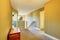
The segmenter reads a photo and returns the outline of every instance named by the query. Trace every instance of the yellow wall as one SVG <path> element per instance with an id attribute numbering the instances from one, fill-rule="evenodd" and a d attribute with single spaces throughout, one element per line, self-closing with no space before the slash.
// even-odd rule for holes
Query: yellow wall
<path id="1" fill-rule="evenodd" d="M 11 26 L 11 8 L 9 0 L 0 0 L 0 40 L 7 40 L 7 35 L 9 30 Z"/>
<path id="2" fill-rule="evenodd" d="M 60 38 L 60 0 L 51 0 L 50 2 L 45 5 L 45 32 L 58 38 Z"/>

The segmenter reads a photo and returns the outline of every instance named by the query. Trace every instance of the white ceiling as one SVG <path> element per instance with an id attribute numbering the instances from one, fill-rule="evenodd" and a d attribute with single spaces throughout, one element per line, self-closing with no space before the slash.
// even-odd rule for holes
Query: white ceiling
<path id="1" fill-rule="evenodd" d="M 35 10 L 42 8 L 47 1 L 48 3 L 48 0 L 11 0 L 12 9 L 13 8 L 20 11 L 18 12 L 20 13 L 29 13 Z"/>

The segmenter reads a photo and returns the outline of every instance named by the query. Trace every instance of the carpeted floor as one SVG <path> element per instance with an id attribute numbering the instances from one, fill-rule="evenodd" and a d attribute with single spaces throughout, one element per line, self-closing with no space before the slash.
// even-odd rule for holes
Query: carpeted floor
<path id="1" fill-rule="evenodd" d="M 29 31 L 30 30 L 25 29 L 25 30 L 21 32 L 21 40 L 42 40 L 41 36 L 40 38 L 36 36 L 36 35 Z"/>

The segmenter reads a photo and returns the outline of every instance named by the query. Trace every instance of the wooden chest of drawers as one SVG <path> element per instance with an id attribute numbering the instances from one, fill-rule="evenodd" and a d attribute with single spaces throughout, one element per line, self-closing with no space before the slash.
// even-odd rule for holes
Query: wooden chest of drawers
<path id="1" fill-rule="evenodd" d="M 8 39 L 9 40 L 20 40 L 20 32 L 16 33 L 9 34 Z"/>

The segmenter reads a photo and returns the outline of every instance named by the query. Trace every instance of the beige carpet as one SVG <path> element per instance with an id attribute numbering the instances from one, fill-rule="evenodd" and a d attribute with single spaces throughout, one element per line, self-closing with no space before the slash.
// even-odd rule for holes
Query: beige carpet
<path id="1" fill-rule="evenodd" d="M 40 37 L 38 37 L 28 30 L 26 28 L 25 30 L 21 32 L 21 40 L 42 40 L 42 38 Z"/>

